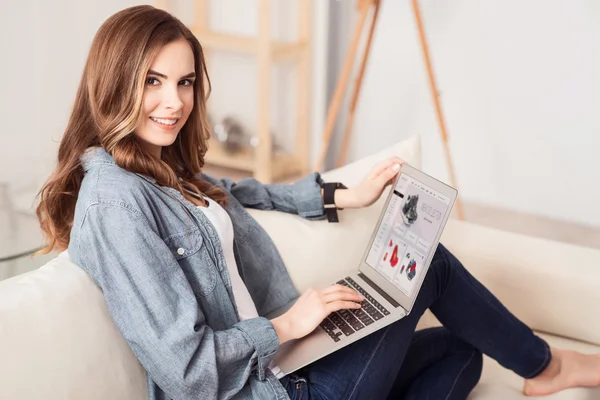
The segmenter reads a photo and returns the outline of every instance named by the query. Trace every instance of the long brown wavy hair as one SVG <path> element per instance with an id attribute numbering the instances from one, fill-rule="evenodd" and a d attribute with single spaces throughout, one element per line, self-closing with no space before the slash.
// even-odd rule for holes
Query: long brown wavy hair
<path id="1" fill-rule="evenodd" d="M 38 194 L 37 216 L 48 243 L 39 253 L 44 254 L 54 249 L 61 251 L 68 247 L 78 194 L 84 175 L 80 157 L 88 148 L 101 147 L 114 158 L 117 165 L 126 170 L 152 177 L 159 185 L 171 187 L 180 191 L 185 198 L 197 205 L 201 202 L 186 192 L 184 188 L 198 194 L 202 192 L 222 205 L 226 204 L 225 192 L 200 178 L 210 132 L 206 108 L 206 101 L 210 92 L 210 82 L 201 45 L 192 33 L 181 21 L 164 11 L 146 5 L 128 8 L 113 15 L 100 27 L 93 40 L 79 86 L 71 115 L 59 148 L 57 166 Z M 185 39 L 190 43 L 195 59 L 194 104 L 191 114 L 172 145 L 163 148 L 160 161 L 144 150 L 134 135 L 134 130 L 143 119 L 142 104 L 146 75 L 154 59 L 163 46 L 179 39 Z"/>

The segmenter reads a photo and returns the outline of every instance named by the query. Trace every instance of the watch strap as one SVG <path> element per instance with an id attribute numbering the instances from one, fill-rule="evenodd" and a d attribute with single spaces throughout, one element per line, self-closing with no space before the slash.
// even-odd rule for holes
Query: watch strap
<path id="1" fill-rule="evenodd" d="M 335 204 L 335 191 L 338 189 L 347 189 L 346 186 L 339 182 L 328 182 L 323 184 L 323 203 L 326 216 L 327 216 L 328 222 L 333 223 L 339 222 L 339 219 L 337 211 L 339 208 Z"/>

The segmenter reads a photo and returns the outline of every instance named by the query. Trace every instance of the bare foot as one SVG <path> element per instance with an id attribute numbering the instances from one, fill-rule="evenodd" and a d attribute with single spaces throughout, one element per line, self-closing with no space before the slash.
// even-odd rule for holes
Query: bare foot
<path id="1" fill-rule="evenodd" d="M 552 348 L 552 359 L 549 365 L 541 374 L 534 378 L 525 380 L 523 391 L 525 395 L 532 396 L 540 396 L 554 393 L 568 388 L 584 386 L 589 387 L 600 386 L 600 355 L 586 355 L 573 351 Z"/>

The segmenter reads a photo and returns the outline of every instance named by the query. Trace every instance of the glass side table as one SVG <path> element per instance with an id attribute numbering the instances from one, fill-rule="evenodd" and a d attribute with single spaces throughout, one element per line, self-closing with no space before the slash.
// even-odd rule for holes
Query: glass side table
<path id="1" fill-rule="evenodd" d="M 0 280 L 16 275 L 27 270 L 33 269 L 31 265 L 32 261 L 30 256 L 42 247 L 43 242 L 43 238 L 36 215 L 21 211 L 15 210 L 9 196 L 8 185 L 0 182 Z"/>

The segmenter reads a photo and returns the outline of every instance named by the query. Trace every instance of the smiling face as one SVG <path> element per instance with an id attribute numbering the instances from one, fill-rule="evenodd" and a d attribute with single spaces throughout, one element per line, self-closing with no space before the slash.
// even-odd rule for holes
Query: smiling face
<path id="1" fill-rule="evenodd" d="M 160 159 L 162 147 L 171 145 L 186 122 L 194 106 L 194 82 L 195 78 L 194 63 L 194 56 L 190 45 L 184 38 L 164 45 L 154 60 L 147 74 L 143 97 L 143 118 L 134 133 L 144 148 Z"/>

